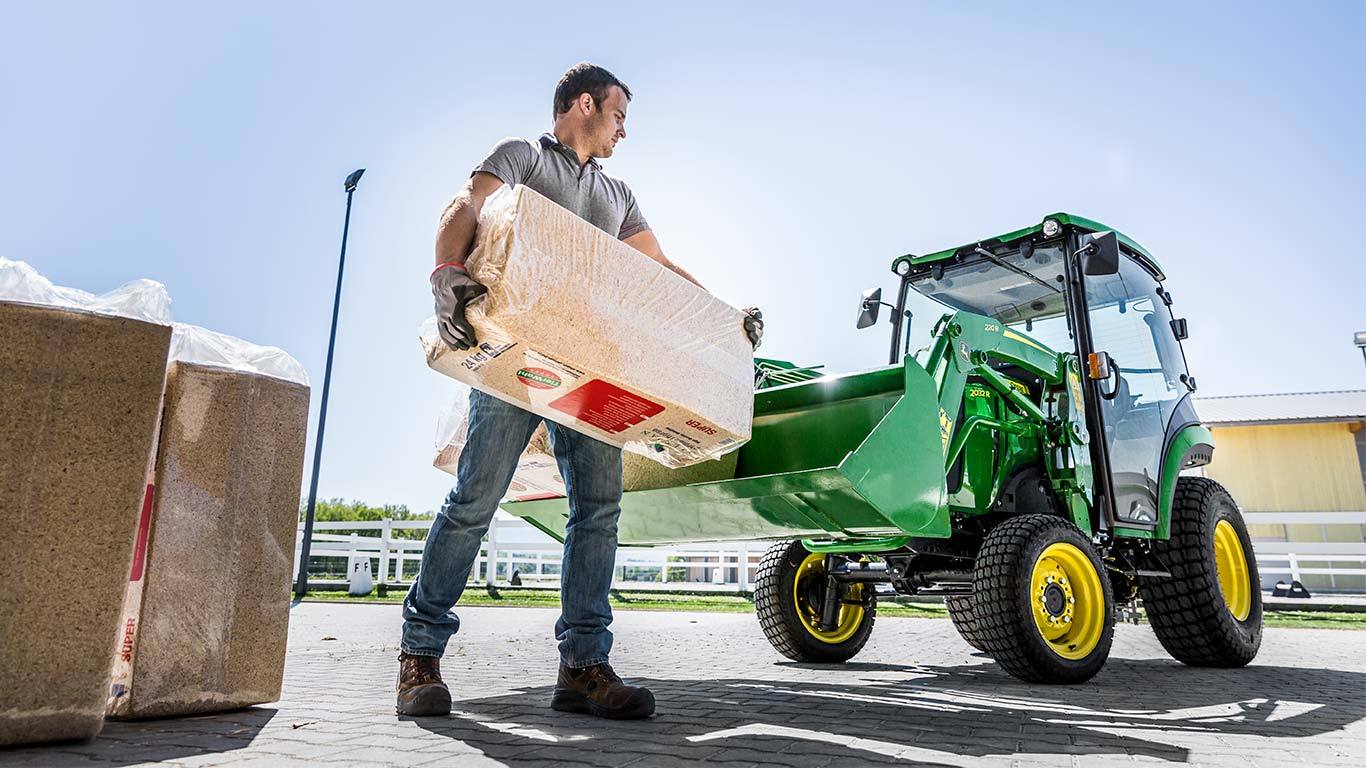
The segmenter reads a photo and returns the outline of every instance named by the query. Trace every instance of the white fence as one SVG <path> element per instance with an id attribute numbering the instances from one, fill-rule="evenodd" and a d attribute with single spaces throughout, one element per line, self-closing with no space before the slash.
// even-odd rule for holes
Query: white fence
<path id="1" fill-rule="evenodd" d="M 1366 511 L 1299 512 L 1243 512 L 1244 521 L 1251 525 L 1320 526 L 1320 533 L 1325 539 L 1329 538 L 1328 527 L 1346 526 L 1345 535 L 1357 541 L 1283 541 L 1254 538 L 1254 546 L 1260 574 L 1273 580 L 1291 579 L 1304 582 L 1306 576 L 1330 577 L 1331 583 L 1337 588 L 1336 577 L 1357 577 L 1350 580 L 1354 586 L 1360 585 L 1362 577 L 1366 577 L 1366 542 L 1362 542 L 1360 526 L 1366 523 Z M 1302 563 L 1313 563 L 1317 565 L 1307 567 Z M 1353 537 L 1351 527 L 1357 527 Z"/>
<path id="2" fill-rule="evenodd" d="M 749 591 L 757 564 L 770 542 L 757 541 L 650 548 L 618 548 L 616 588 Z M 395 530 L 427 530 L 432 522 L 387 520 L 372 522 L 315 522 L 311 557 L 347 557 L 349 563 L 364 557 L 372 559 L 375 584 L 406 585 L 416 574 L 424 544 L 422 539 L 395 538 Z M 468 578 L 474 583 L 506 583 L 515 571 L 523 585 L 557 585 L 562 546 L 520 519 L 495 519 Z M 1366 542 L 1297 542 L 1256 540 L 1254 544 L 1259 570 L 1263 576 L 1301 580 L 1306 576 L 1366 577 Z M 1366 523 L 1366 512 L 1319 513 L 1264 512 L 1243 514 L 1248 523 L 1347 525 Z M 642 570 L 657 572 L 652 579 L 628 578 Z M 298 564 L 303 529 L 300 525 L 295 555 Z M 344 535 L 329 531 L 351 531 Z"/>
<path id="3" fill-rule="evenodd" d="M 711 591 L 749 591 L 759 559 L 768 545 L 765 541 L 720 544 L 686 545 L 652 548 L 617 548 L 615 587 L 638 589 L 681 589 Z M 370 558 L 376 585 L 407 585 L 416 574 L 425 540 L 394 537 L 395 530 L 428 530 L 431 521 L 395 521 L 389 519 L 369 522 L 315 522 L 309 557 L 348 557 L 348 573 L 358 558 Z M 558 585 L 562 546 L 520 519 L 494 519 L 469 575 L 470 583 L 508 583 L 514 571 L 523 585 Z M 642 569 L 659 571 L 651 581 L 628 578 L 632 571 Z M 301 555 L 302 529 L 300 525 L 295 548 L 296 569 Z M 328 531 L 351 531 L 343 535 Z"/>

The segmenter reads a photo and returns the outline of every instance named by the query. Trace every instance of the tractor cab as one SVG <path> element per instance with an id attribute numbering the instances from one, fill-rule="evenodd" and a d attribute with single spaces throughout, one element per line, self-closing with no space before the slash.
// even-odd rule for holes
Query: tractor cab
<path id="1" fill-rule="evenodd" d="M 998 320 L 1008 336 L 1074 357 L 1083 371 L 1083 408 L 1089 433 L 1104 439 L 1091 441 L 1092 465 L 1109 470 L 1094 473 L 1095 495 L 1109 524 L 1151 531 L 1161 519 L 1163 462 L 1173 438 L 1186 426 L 1199 423 L 1189 398 L 1196 381 L 1188 373 L 1180 341 L 1186 337 L 1186 322 L 1171 315 L 1172 296 L 1161 286 L 1165 276 L 1154 258 L 1134 241 L 1093 221 L 1057 213 L 1033 227 L 983 241 L 922 256 L 905 255 L 893 261 L 892 270 L 900 281 L 896 305 L 883 304 L 876 292 L 866 293 L 860 303 L 859 327 L 873 325 L 881 306 L 893 307 L 892 363 L 907 351 L 902 344 L 907 293 L 911 290 L 947 307 Z M 1015 373 L 1008 364 L 992 364 L 1007 375 Z"/>

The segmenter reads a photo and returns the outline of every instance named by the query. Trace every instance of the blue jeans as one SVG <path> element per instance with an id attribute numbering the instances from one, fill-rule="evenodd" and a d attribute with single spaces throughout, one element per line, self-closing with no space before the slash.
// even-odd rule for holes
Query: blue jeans
<path id="1" fill-rule="evenodd" d="M 414 655 L 441 656 L 460 623 L 453 609 L 462 594 L 485 533 L 510 484 L 520 456 L 542 418 L 476 390 L 471 393 L 468 416 L 468 437 L 458 462 L 457 479 L 428 533 L 418 575 L 404 599 L 401 651 Z M 561 570 L 562 614 L 554 629 L 564 664 L 576 668 L 607 662 L 612 643 L 609 592 L 614 570 L 622 483 L 622 450 L 547 420 L 548 429 L 561 476 L 565 479 L 570 509 Z"/>

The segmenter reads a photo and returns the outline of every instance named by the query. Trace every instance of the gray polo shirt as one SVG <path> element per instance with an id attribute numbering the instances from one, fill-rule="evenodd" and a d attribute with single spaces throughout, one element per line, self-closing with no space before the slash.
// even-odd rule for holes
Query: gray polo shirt
<path id="1" fill-rule="evenodd" d="M 578 215 L 600 229 L 623 240 L 649 228 L 629 187 L 621 180 L 608 176 L 594 158 L 581 168 L 575 151 L 557 140 L 548 132 L 535 141 L 518 138 L 507 138 L 499 142 L 485 159 L 472 171 L 490 173 L 509 185 L 523 184 Z"/>

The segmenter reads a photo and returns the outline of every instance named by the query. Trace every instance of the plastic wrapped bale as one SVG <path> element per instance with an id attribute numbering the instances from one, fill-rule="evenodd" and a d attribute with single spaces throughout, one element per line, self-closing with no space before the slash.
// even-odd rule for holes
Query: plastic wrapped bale
<path id="1" fill-rule="evenodd" d="M 441 341 L 431 320 L 423 328 L 422 339 L 429 366 L 448 376 L 558 423 L 675 468 L 720 458 L 749 439 L 753 402 L 752 349 L 742 328 L 744 314 L 530 189 L 520 186 L 494 194 L 484 205 L 468 267 L 473 278 L 488 287 L 488 293 L 471 304 L 466 314 L 481 342 L 475 350 L 453 350 Z"/>
<path id="2" fill-rule="evenodd" d="M 130 718 L 181 715 L 238 708 L 279 699 L 288 629 L 291 578 L 310 393 L 301 367 L 285 354 L 193 327 L 177 325 L 167 377 L 165 405 L 157 454 L 155 503 L 145 530 L 145 560 L 135 561 L 124 602 L 125 635 L 115 653 L 114 675 L 108 702 L 109 717 Z"/>
<path id="3" fill-rule="evenodd" d="M 0 480 L 1 562 L 6 576 L 0 610 L 0 745 L 92 738 L 101 730 L 110 674 L 110 651 L 117 635 L 120 607 L 143 501 L 170 340 L 169 302 L 161 285 L 144 281 L 100 297 L 52 285 L 24 263 L 0 259 Z"/>
<path id="4" fill-rule="evenodd" d="M 710 460 L 686 467 L 672 468 L 630 452 L 623 453 L 623 490 L 628 492 L 734 479 L 739 453 L 732 451 L 715 460 Z M 547 427 L 543 424 L 538 426 L 520 457 L 506 496 L 510 500 L 527 500 L 566 495 L 566 488 L 551 446 Z M 467 439 L 469 388 L 462 386 L 439 418 L 435 444 L 436 454 L 432 465 L 453 476 L 457 474 L 458 463 Z"/>

